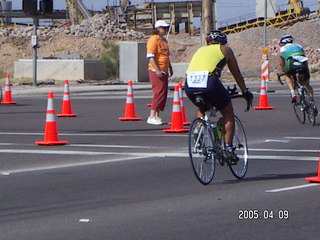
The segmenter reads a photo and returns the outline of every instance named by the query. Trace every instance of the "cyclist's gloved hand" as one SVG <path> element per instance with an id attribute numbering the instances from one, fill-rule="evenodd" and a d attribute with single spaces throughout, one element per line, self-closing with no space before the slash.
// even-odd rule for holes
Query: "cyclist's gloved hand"
<path id="1" fill-rule="evenodd" d="M 243 95 L 247 102 L 248 106 L 247 105 L 247 110 L 250 110 L 248 109 L 251 105 L 252 107 L 253 94 L 247 89 L 244 93 L 243 91 Z"/>
<path id="2" fill-rule="evenodd" d="M 246 90 L 243 94 L 243 96 L 246 98 L 244 99 L 251 100 L 253 99 L 253 94 L 248 90 Z"/>

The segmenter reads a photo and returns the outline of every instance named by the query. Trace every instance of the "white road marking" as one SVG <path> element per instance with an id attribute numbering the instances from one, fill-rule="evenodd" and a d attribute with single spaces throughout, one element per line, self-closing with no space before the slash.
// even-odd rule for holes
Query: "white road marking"
<path id="1" fill-rule="evenodd" d="M 0 153 L 13 154 L 45 154 L 58 155 L 81 156 L 111 156 L 107 159 L 104 159 L 88 161 L 81 161 L 70 163 L 58 163 L 45 165 L 27 168 L 4 170 L 0 173 L 5 176 L 15 173 L 24 172 L 45 170 L 62 168 L 84 166 L 88 165 L 101 164 L 116 162 L 135 160 L 150 158 L 162 158 L 171 157 L 184 158 L 189 159 L 187 146 L 183 147 L 142 146 L 129 145 L 79 144 L 69 144 L 61 150 L 59 149 L 52 150 L 35 148 L 31 149 L 23 149 L 23 147 L 37 146 L 32 143 L 28 144 L 20 143 L 0 143 L 0 146 L 20 146 L 18 149 L 8 149 L 8 147 L 4 149 L 0 149 Z M 282 156 L 276 155 L 271 155 L 249 154 L 249 160 L 278 160 L 301 161 L 317 161 L 319 160 L 318 156 L 297 156 L 292 153 L 292 156 L 286 155 Z M 249 148 L 249 153 L 254 152 L 263 152 L 274 153 L 278 152 L 299 153 L 314 153 L 319 152 L 319 150 L 307 149 L 287 149 Z M 163 134 L 120 134 L 122 136 L 141 136 L 145 137 L 152 136 L 162 136 L 187 137 L 187 135 Z M 108 133 L 91 133 L 87 134 L 77 133 L 75 134 L 60 134 L 60 135 L 83 136 L 119 136 L 119 134 Z M 0 132 L 0 135 L 44 135 L 41 133 L 18 133 Z M 67 147 L 91 148 L 90 151 L 65 150 Z M 129 149 L 125 152 L 108 151 L 113 148 L 116 149 Z M 94 151 L 93 148 L 109 149 L 104 151 Z M 144 152 L 137 152 L 138 149 L 143 149 Z M 150 148 L 149 152 L 145 152 L 146 150 Z"/>
<path id="2" fill-rule="evenodd" d="M 274 149 L 257 148 L 249 148 L 250 153 L 252 151 L 260 151 L 265 152 L 263 151 L 272 152 L 303 152 L 301 153 L 305 152 L 308 152 L 315 153 L 319 152 L 319 150 L 311 149 L 276 149 L 272 148 Z"/>
<path id="3" fill-rule="evenodd" d="M 105 152 L 98 152 L 80 151 L 74 151 L 56 150 L 38 150 L 20 149 L 0 149 L 0 153 L 10 153 L 29 154 L 42 154 L 61 155 L 84 155 L 82 156 L 91 155 L 91 156 L 98 155 L 106 155 L 115 154 L 115 153 Z M 117 154 L 121 154 L 119 153 L 117 153 Z"/>
<path id="4" fill-rule="evenodd" d="M 117 162 L 139 160 L 149 158 L 158 158 L 179 157 L 188 158 L 188 153 L 184 152 L 159 153 L 125 153 L 111 152 L 107 153 L 103 152 L 102 153 L 96 152 L 84 152 L 90 155 L 115 155 L 120 157 L 118 158 L 99 160 L 87 161 L 83 162 L 65 163 L 54 164 L 42 166 L 26 168 L 6 170 L 0 173 L 0 174 L 5 175 L 9 175 L 13 173 L 17 173 L 37 171 L 56 169 L 74 167 L 78 167 L 91 165 L 102 164 Z M 297 160 L 312 161 L 316 161 L 319 159 L 310 157 L 308 158 L 304 157 L 298 158 L 300 159 L 295 159 L 291 156 L 250 156 L 250 160 L 254 159 L 285 160 Z M 67 152 L 69 154 L 72 152 L 72 154 L 79 154 L 79 152 L 73 151 L 41 151 L 41 153 L 50 154 L 63 154 L 63 152 Z M 37 151 L 28 151 L 27 149 L 26 153 L 40 153 Z M 13 153 L 18 150 L 12 150 Z M 23 151 L 19 152 L 23 154 Z"/>
<path id="5" fill-rule="evenodd" d="M 78 222 L 83 223 L 89 223 L 90 221 L 90 219 L 87 219 L 83 218 L 78 220 L 80 221 Z"/>
<path id="6" fill-rule="evenodd" d="M 273 139 L 269 139 L 265 140 L 265 142 L 269 142 L 284 143 L 289 143 L 290 141 L 289 140 L 285 140 Z"/>
<path id="7" fill-rule="evenodd" d="M 125 145 L 117 145 L 99 144 L 67 144 L 67 147 L 79 147 L 98 148 L 124 148 L 147 149 L 154 149 L 152 148 L 161 149 L 165 149 L 172 148 L 177 149 L 177 147 L 158 146 L 151 146 Z M 0 146 L 37 146 L 34 144 L 14 143 L 13 143 L 0 143 Z M 187 147 L 183 147 L 186 149 L 187 149 Z"/>
<path id="8" fill-rule="evenodd" d="M 286 139 L 301 140 L 320 140 L 320 137 L 285 137 Z"/>
<path id="9" fill-rule="evenodd" d="M 20 144 L 12 143 L 0 143 L 0 146 L 9 146 L 14 145 L 18 145 Z"/>
<path id="10" fill-rule="evenodd" d="M 183 149 L 184 151 L 188 151 L 187 146 L 185 147 L 176 147 L 158 146 L 154 146 L 124 145 L 104 144 L 68 144 L 67 147 L 76 147 L 97 148 L 126 148 L 131 149 L 129 148 L 142 149 L 168 149 L 172 148 L 177 149 Z M 254 151 L 261 152 L 288 152 L 307 153 L 320 153 L 320 149 L 288 149 L 280 148 L 282 149 L 270 148 L 249 148 L 249 152 L 256 152 Z M 0 143 L 0 146 L 35 146 L 35 144 L 14 143 Z M 256 155 L 252 155 L 250 156 L 254 156 Z M 39 152 L 38 149 L 37 152 Z"/>
<path id="11" fill-rule="evenodd" d="M 140 157 L 128 157 L 116 159 L 108 160 L 92 161 L 72 163 L 67 164 L 51 165 L 39 167 L 24 168 L 18 169 L 7 170 L 0 174 L 9 175 L 13 173 L 20 173 L 38 171 L 48 170 L 64 168 L 77 167 L 92 165 L 108 163 L 125 161 L 129 161 L 139 159 L 147 158 L 148 157 L 144 157 L 138 156 Z"/>
<path id="12" fill-rule="evenodd" d="M 159 148 L 166 148 L 168 147 L 150 146 L 146 146 L 128 145 L 105 145 L 87 144 L 71 144 L 67 146 L 76 147 L 85 147 L 102 148 L 129 148 L 142 149 Z"/>
<path id="13" fill-rule="evenodd" d="M 101 133 L 97 132 L 91 133 L 93 132 L 83 133 L 61 133 L 60 131 L 59 136 L 75 136 L 90 137 L 94 136 L 95 137 L 102 137 L 109 136 L 124 137 L 122 136 L 131 137 L 174 137 L 188 137 L 188 134 L 169 134 L 165 133 L 161 134 L 142 134 L 136 133 L 128 134 L 122 133 L 124 134 L 118 133 Z M 45 134 L 41 133 L 25 133 L 5 132 L 0 132 L 0 135 L 25 135 L 36 136 L 40 135 L 42 136 Z"/>
<path id="14" fill-rule="evenodd" d="M 59 133 L 59 135 L 64 136 L 81 136 L 85 137 L 86 136 L 90 137 L 95 136 L 95 137 L 104 136 L 118 136 L 122 137 L 124 136 L 128 136 L 149 137 L 147 136 L 154 137 L 173 137 L 171 136 L 178 137 L 188 137 L 188 134 L 144 134 L 134 133 L 130 134 L 126 133 L 109 133 L 90 132 L 86 133 Z M 0 135 L 29 135 L 33 136 L 44 135 L 43 133 L 21 132 L 20 133 L 14 132 L 0 132 Z M 289 136 L 283 138 L 286 138 L 284 139 L 301 140 L 320 140 L 320 137 L 299 137 Z M 276 139 L 266 139 L 268 140 L 263 140 L 263 142 L 271 142 L 288 143 L 288 140 Z"/>
<path id="15" fill-rule="evenodd" d="M 300 156 L 288 156 L 270 155 L 250 155 L 249 153 L 249 160 L 284 160 L 301 161 L 318 161 L 318 157 L 314 157 Z"/>
<path id="16" fill-rule="evenodd" d="M 0 149 L 0 153 L 9 153 L 30 154 L 41 154 L 62 155 L 81 155 L 86 156 L 113 155 L 120 155 L 131 156 L 152 157 L 184 157 L 189 155 L 187 153 L 179 152 L 167 152 L 163 153 L 163 152 L 159 153 L 151 152 L 153 153 L 139 152 L 130 152 L 126 153 L 122 152 L 103 152 L 81 151 L 76 151 L 54 150 L 39 150 L 19 149 Z"/>
<path id="17" fill-rule="evenodd" d="M 270 190 L 265 191 L 265 192 L 270 193 L 275 193 L 287 191 L 299 189 L 304 188 L 318 186 L 320 186 L 320 184 L 316 183 L 309 183 L 311 184 L 307 184 L 295 186 L 283 188 L 276 189 Z"/>
<path id="18" fill-rule="evenodd" d="M 187 150 L 182 152 L 154 152 L 150 153 L 146 152 L 133 152 L 131 151 L 126 153 L 122 152 L 105 152 L 83 151 L 76 151 L 54 150 L 41 150 L 19 149 L 0 149 L 0 153 L 10 153 L 17 154 L 15 153 L 24 154 L 40 154 L 63 155 L 77 155 L 88 156 L 111 155 L 121 155 L 130 156 L 153 157 L 188 157 Z M 249 154 L 249 160 L 283 160 L 306 161 L 318 161 L 318 157 L 296 156 L 290 156 L 268 155 L 253 155 Z"/>

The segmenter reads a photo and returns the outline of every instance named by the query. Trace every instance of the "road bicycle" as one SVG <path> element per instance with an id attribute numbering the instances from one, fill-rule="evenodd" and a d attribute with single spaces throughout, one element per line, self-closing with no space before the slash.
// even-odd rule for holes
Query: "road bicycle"
<path id="1" fill-rule="evenodd" d="M 238 161 L 235 163 L 228 159 L 225 154 L 226 150 L 226 145 L 224 141 L 224 133 L 225 135 L 223 120 L 220 116 L 218 120 L 217 111 L 213 106 L 208 106 L 202 95 L 196 97 L 196 101 L 200 104 L 203 105 L 204 109 L 209 109 L 205 114 L 204 118 L 197 118 L 191 123 L 189 134 L 189 144 L 188 149 L 193 171 L 196 177 L 202 184 L 207 185 L 212 181 L 215 173 L 216 165 L 220 164 L 222 166 L 227 165 L 230 169 L 233 175 L 238 179 L 242 179 L 246 174 L 248 167 L 248 149 L 245 131 L 239 118 L 235 115 L 235 130 L 233 139 L 233 143 L 235 147 L 234 153 L 237 155 Z M 239 95 L 237 92 L 236 86 L 232 89 L 227 89 L 231 98 L 244 98 L 243 95 Z M 247 101 L 247 106 L 246 111 L 250 110 L 250 105 Z"/>
<path id="2" fill-rule="evenodd" d="M 301 124 L 304 124 L 306 120 L 306 115 L 312 127 L 313 126 L 315 126 L 316 122 L 317 109 L 315 104 L 313 100 L 309 95 L 308 92 L 309 92 L 307 88 L 300 84 L 301 80 L 303 80 L 303 76 L 301 73 L 297 72 L 296 73 L 291 75 L 293 80 L 295 93 L 297 94 L 297 98 L 295 102 L 293 104 L 292 102 L 294 113 L 298 120 Z M 278 75 L 278 80 L 281 85 L 283 85 L 282 79 L 280 78 L 286 74 L 282 73 L 284 72 L 276 74 Z"/>

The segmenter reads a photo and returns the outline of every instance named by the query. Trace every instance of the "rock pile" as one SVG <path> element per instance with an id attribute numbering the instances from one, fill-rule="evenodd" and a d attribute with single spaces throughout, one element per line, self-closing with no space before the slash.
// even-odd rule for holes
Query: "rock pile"
<path id="1" fill-rule="evenodd" d="M 41 40 L 49 40 L 52 36 L 56 35 L 61 34 L 73 35 L 79 37 L 92 37 L 101 39 L 120 40 L 128 40 L 145 39 L 148 37 L 144 34 L 130 29 L 126 23 L 118 24 L 115 19 L 109 12 L 104 14 L 97 14 L 93 17 L 89 19 L 84 20 L 78 25 L 65 26 L 57 28 L 58 27 L 44 26 L 39 26 L 37 34 Z M 18 38 L 25 37 L 31 37 L 33 31 L 33 27 L 14 28 L 13 29 L 7 28 L 0 28 L 0 37 Z"/>
<path id="2" fill-rule="evenodd" d="M 83 21 L 80 25 L 63 26 L 56 28 L 48 26 L 39 26 L 38 30 L 38 34 L 40 41 L 40 47 L 38 53 L 40 58 L 60 54 L 80 54 L 84 56 L 100 57 L 100 54 L 104 51 L 103 40 L 108 39 L 116 41 L 145 40 L 150 36 L 143 33 L 132 30 L 127 24 L 119 24 L 113 16 L 109 13 L 97 14 L 93 17 Z M 293 35 L 295 42 L 301 44 L 304 48 L 309 59 L 309 67 L 314 74 L 320 74 L 320 47 L 319 40 L 320 24 L 307 22 L 301 22 L 294 25 L 287 29 L 283 29 L 268 27 L 267 32 L 267 46 L 270 50 L 269 59 L 270 68 L 269 69 L 271 74 L 279 72 L 278 62 L 276 55 L 279 49 L 278 40 L 282 35 L 287 34 Z M 254 28 L 235 34 L 228 35 L 228 41 L 236 56 L 242 72 L 245 78 L 260 79 L 262 50 L 264 37 L 264 32 L 262 28 Z M 21 58 L 30 58 L 32 53 L 30 42 L 30 38 L 33 31 L 33 27 L 23 27 L 14 29 L 0 28 L 0 51 L 4 57 L 0 59 L 0 74 L 2 72 L 13 74 L 13 62 Z M 181 33 L 177 34 L 170 34 L 168 39 L 170 47 L 171 57 L 171 62 L 176 63 L 189 62 L 193 54 L 201 45 L 201 38 L 199 35 L 191 36 L 186 33 Z M 230 75 L 225 67 L 226 75 Z"/>

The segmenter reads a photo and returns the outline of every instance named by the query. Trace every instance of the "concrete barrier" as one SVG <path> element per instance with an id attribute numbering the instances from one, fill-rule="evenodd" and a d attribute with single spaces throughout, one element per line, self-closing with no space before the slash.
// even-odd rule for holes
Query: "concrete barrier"
<path id="1" fill-rule="evenodd" d="M 173 72 L 174 72 L 173 76 L 171 78 L 175 80 L 181 80 L 179 81 L 185 80 L 186 76 L 186 71 L 189 65 L 189 63 L 172 63 Z"/>
<path id="2" fill-rule="evenodd" d="M 38 59 L 37 62 L 37 79 L 43 81 L 52 79 L 55 80 L 77 80 L 81 79 L 86 80 L 104 80 L 107 78 L 106 73 L 106 65 L 103 61 L 99 60 L 70 59 Z M 18 61 L 14 62 L 14 78 L 33 78 L 33 64 L 32 59 L 21 59 Z"/>
<path id="3" fill-rule="evenodd" d="M 149 82 L 148 70 L 148 60 L 146 56 L 146 42 L 120 42 L 120 49 L 119 53 L 120 63 L 119 78 L 121 82 L 126 82 L 130 80 L 137 82 Z M 189 63 L 172 63 L 174 74 L 170 79 L 177 80 L 185 80 L 185 73 Z"/>
<path id="4" fill-rule="evenodd" d="M 146 56 L 146 42 L 120 42 L 119 51 L 119 78 L 121 82 L 127 82 L 131 80 L 135 82 L 149 82 L 148 69 L 148 60 Z"/>

